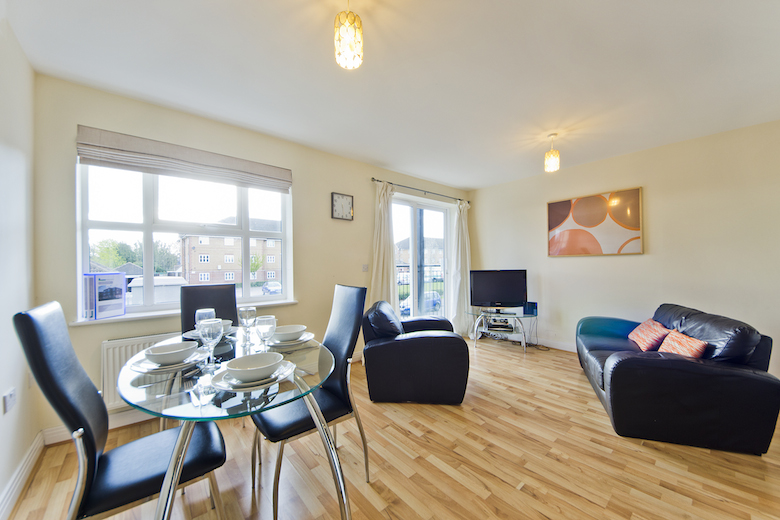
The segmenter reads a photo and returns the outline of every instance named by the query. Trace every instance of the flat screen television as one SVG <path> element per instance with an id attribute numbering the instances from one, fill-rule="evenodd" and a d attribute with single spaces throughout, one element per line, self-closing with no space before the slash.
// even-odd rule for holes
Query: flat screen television
<path id="1" fill-rule="evenodd" d="M 471 305 L 477 307 L 507 308 L 522 307 L 527 301 L 527 283 L 526 270 L 470 270 Z"/>

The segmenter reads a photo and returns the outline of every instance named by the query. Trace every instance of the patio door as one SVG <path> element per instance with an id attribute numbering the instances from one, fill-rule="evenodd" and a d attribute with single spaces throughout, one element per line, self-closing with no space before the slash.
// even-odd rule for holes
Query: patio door
<path id="1" fill-rule="evenodd" d="M 395 260 L 401 317 L 429 315 L 445 316 L 446 286 L 446 265 L 448 209 L 404 198 L 394 198 L 393 209 L 393 223 L 395 247 Z"/>

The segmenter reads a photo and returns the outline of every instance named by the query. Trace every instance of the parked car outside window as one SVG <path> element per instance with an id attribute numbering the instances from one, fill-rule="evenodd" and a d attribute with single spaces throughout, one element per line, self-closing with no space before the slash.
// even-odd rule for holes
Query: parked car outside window
<path id="1" fill-rule="evenodd" d="M 265 295 L 276 295 L 281 294 L 282 290 L 282 286 L 280 282 L 271 281 L 265 283 L 262 287 L 262 293 Z"/>

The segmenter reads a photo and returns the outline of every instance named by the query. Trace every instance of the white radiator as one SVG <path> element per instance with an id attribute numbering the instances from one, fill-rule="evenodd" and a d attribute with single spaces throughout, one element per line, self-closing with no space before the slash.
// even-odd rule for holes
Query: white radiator
<path id="1" fill-rule="evenodd" d="M 129 359 L 139 352 L 161 341 L 177 336 L 179 332 L 103 341 L 101 346 L 102 354 L 102 369 L 101 374 L 103 398 L 109 412 L 129 406 L 119 396 L 116 388 L 116 384 L 120 370 Z"/>

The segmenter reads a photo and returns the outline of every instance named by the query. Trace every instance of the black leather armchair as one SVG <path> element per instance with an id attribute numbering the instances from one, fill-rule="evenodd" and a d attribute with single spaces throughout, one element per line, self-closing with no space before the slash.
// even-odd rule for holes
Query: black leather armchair
<path id="1" fill-rule="evenodd" d="M 388 302 L 378 301 L 364 314 L 362 327 L 365 344 L 363 351 L 370 399 L 376 402 L 407 402 L 449 404 L 460 404 L 464 397 L 469 373 L 469 353 L 467 344 L 461 336 L 454 333 L 451 323 L 444 318 L 431 316 L 406 319 L 402 323 Z"/>

